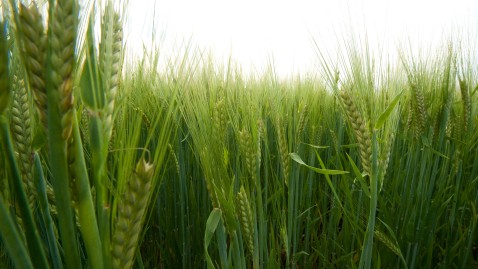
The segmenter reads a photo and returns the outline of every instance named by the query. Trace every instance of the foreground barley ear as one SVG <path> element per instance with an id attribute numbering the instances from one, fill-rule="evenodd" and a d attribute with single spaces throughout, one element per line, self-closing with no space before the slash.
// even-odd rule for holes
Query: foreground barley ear
<path id="1" fill-rule="evenodd" d="M 138 241 L 142 228 L 143 218 L 148 202 L 151 186 L 151 182 L 154 171 L 154 166 L 146 161 L 143 157 L 137 164 L 133 178 L 127 182 L 127 187 L 118 204 L 118 214 L 112 239 L 111 249 L 112 259 L 112 268 L 123 268 L 128 269 L 132 266 L 134 259 L 134 255 L 139 242 Z"/>
<path id="2" fill-rule="evenodd" d="M 12 87 L 14 91 L 11 113 L 11 129 L 14 142 L 15 151 L 17 155 L 17 159 L 20 165 L 20 169 L 24 185 L 28 198 L 30 207 L 33 209 L 36 195 L 36 190 L 32 175 L 32 162 L 31 155 L 32 151 L 31 146 L 32 139 L 31 133 L 30 106 L 28 94 L 26 87 L 24 85 L 24 81 L 19 79 L 17 75 L 13 75 Z"/>
<path id="3" fill-rule="evenodd" d="M 122 21 L 120 15 L 113 9 L 112 2 L 108 1 L 105 14 L 102 19 L 102 30 L 100 58 L 100 64 L 103 75 L 104 89 L 106 104 L 105 102 L 104 132 L 106 141 L 111 137 L 113 128 L 115 102 L 118 90 L 122 68 L 121 64 L 122 54 L 123 33 L 122 26 Z"/>
<path id="4" fill-rule="evenodd" d="M 75 60 L 75 52 L 77 25 L 77 12 L 76 1 L 69 0 L 57 1 L 54 11 L 54 19 L 50 20 L 49 26 L 51 30 L 50 39 L 51 54 L 50 55 L 51 62 L 50 77 L 52 85 L 58 91 L 59 97 L 59 106 L 61 117 L 62 137 L 65 141 L 71 136 L 72 130 L 72 123 L 74 114 L 73 79 L 73 72 Z"/>
<path id="5" fill-rule="evenodd" d="M 345 109 L 345 111 L 356 137 L 357 141 L 359 145 L 360 157 L 362 165 L 365 171 L 371 176 L 372 152 L 371 133 L 369 128 L 367 128 L 362 116 L 355 105 L 350 95 L 346 90 L 341 90 L 339 94 Z"/>
<path id="6" fill-rule="evenodd" d="M 19 13 L 21 22 L 20 24 L 19 31 L 22 38 L 24 53 L 25 68 L 27 72 L 29 85 L 32 91 L 38 116 L 41 124 L 41 127 L 46 134 L 47 122 L 47 98 L 45 78 L 46 38 L 42 21 L 42 17 L 38 10 L 36 4 L 32 4 L 29 8 L 22 4 L 21 4 Z"/>

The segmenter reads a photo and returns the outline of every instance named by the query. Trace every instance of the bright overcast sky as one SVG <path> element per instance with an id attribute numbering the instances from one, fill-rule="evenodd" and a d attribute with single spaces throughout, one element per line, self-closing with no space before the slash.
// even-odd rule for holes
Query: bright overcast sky
<path id="1" fill-rule="evenodd" d="M 150 44 L 153 28 L 156 43 L 165 54 L 172 54 L 171 49 L 191 40 L 194 47 L 210 50 L 219 59 L 226 59 L 230 56 L 247 71 L 254 70 L 263 71 L 273 56 L 276 71 L 281 75 L 288 75 L 299 72 L 310 71 L 317 59 L 317 50 L 313 44 L 314 39 L 321 50 L 330 52 L 336 48 L 338 41 L 348 37 L 352 31 L 356 35 L 367 33 L 369 45 L 373 46 L 380 44 L 385 52 L 394 56 L 400 41 L 411 42 L 422 47 L 435 46 L 451 36 L 455 37 L 474 38 L 472 44 L 466 44 L 476 48 L 476 36 L 478 32 L 478 0 L 337 0 L 169 0 L 131 0 L 128 10 L 128 22 L 126 32 L 130 49 L 139 55 L 144 44 Z"/>

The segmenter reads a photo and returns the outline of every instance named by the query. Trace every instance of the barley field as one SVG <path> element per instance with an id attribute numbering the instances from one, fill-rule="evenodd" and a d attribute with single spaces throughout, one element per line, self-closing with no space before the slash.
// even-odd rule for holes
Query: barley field
<path id="1" fill-rule="evenodd" d="M 212 61 L 199 49 L 190 48 L 184 55 L 175 55 L 166 66 L 159 66 L 159 52 L 153 50 L 133 65 L 125 62 L 123 27 L 124 15 L 108 0 L 102 9 L 94 5 L 80 7 L 76 0 L 49 1 L 46 9 L 39 8 L 42 3 L 24 4 L 12 0 L 2 2 L 3 19 L 0 26 L 0 252 L 0 268 L 380 268 L 476 268 L 478 264 L 478 66 L 460 45 L 452 42 L 430 55 L 418 57 L 403 49 L 397 66 L 377 67 L 372 56 L 358 44 L 351 44 L 338 66 L 320 51 L 317 55 L 321 66 L 309 74 L 283 79 L 276 76 L 273 68 L 255 76 L 244 76 L 236 65 L 221 66 Z"/>

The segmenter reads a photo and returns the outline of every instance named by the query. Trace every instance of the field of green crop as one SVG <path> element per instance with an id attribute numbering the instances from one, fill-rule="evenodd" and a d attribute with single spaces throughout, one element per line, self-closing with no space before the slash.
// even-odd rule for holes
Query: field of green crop
<path id="1" fill-rule="evenodd" d="M 86 16 L 79 17 L 79 6 L 76 0 L 49 1 L 45 15 L 34 5 L 20 5 L 12 1 L 3 1 L 0 47 L 0 268 L 418 268 L 473 268 L 478 266 L 478 67 L 468 52 L 451 42 L 444 50 L 419 58 L 404 50 L 396 67 L 377 67 L 373 58 L 358 44 L 350 44 L 337 66 L 324 53 L 318 53 L 320 65 L 312 74 L 281 79 L 272 70 L 247 78 L 232 64 L 221 69 L 199 50 L 189 49 L 186 54 L 173 56 L 165 68 L 159 67 L 159 54 L 154 50 L 134 65 L 124 65 L 123 16 L 108 2 L 103 10 L 84 8 Z"/>

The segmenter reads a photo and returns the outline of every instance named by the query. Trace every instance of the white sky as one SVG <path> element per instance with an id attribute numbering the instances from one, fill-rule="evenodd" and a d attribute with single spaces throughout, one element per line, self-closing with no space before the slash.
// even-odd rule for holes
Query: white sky
<path id="1" fill-rule="evenodd" d="M 464 42 L 469 46 L 476 48 L 476 37 L 478 33 L 478 0 L 315 0 L 142 0 L 130 0 L 126 33 L 129 47 L 135 54 L 140 55 L 144 44 L 149 47 L 153 34 L 157 44 L 164 55 L 174 55 L 173 49 L 191 40 L 192 46 L 210 50 L 217 59 L 226 59 L 230 56 L 242 66 L 244 71 L 260 72 L 266 68 L 272 55 L 277 73 L 283 76 L 298 72 L 311 71 L 317 58 L 317 51 L 312 40 L 316 41 L 320 49 L 326 52 L 333 52 L 339 41 L 347 38 L 351 32 L 362 35 L 367 34 L 370 46 L 381 44 L 384 52 L 394 56 L 400 41 L 411 42 L 422 48 L 432 46 L 443 45 L 443 40 L 452 36 L 456 38 L 472 38 L 472 42 Z"/>

